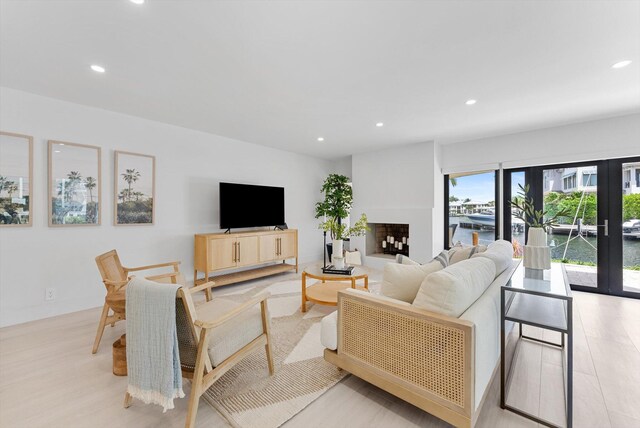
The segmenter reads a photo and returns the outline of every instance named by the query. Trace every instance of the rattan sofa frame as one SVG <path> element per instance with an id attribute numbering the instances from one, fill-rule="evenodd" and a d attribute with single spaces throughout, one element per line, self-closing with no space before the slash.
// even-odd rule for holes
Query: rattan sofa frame
<path id="1" fill-rule="evenodd" d="M 475 327 L 472 322 L 442 315 L 362 293 L 357 293 L 347 290 L 338 293 L 338 345 L 336 351 L 325 349 L 324 358 L 329 362 L 457 427 L 474 427 L 481 405 L 474 409 L 475 374 L 474 370 L 475 354 Z M 482 400 L 490 388 L 486 387 L 483 397 L 477 397 Z"/>

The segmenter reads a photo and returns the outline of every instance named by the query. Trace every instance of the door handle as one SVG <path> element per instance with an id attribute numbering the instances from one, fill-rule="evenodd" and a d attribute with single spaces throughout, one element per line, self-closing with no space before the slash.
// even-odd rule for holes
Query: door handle
<path id="1" fill-rule="evenodd" d="M 605 219 L 604 222 L 604 224 L 600 225 L 596 225 L 599 227 L 604 227 L 604 236 L 609 236 L 609 230 L 608 219 Z"/>

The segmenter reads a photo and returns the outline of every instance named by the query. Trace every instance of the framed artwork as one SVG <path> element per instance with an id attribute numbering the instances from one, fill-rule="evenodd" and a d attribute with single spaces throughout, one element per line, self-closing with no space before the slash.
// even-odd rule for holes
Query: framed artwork
<path id="1" fill-rule="evenodd" d="M 0 227 L 32 226 L 32 218 L 33 150 L 33 137 L 25 135 L 4 132 L 0 131 Z"/>
<path id="2" fill-rule="evenodd" d="M 114 205 L 115 209 L 114 218 L 115 225 L 153 225 L 155 221 L 155 156 L 119 151 L 115 151 L 115 162 Z"/>
<path id="3" fill-rule="evenodd" d="M 101 151 L 100 147 L 49 140 L 48 145 L 49 173 L 49 188 L 48 192 L 49 208 L 49 226 L 78 226 L 101 225 Z"/>

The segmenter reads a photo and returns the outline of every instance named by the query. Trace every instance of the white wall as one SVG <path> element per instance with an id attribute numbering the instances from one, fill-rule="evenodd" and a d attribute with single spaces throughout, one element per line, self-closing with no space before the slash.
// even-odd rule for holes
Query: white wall
<path id="1" fill-rule="evenodd" d="M 433 257 L 433 250 L 438 238 L 433 236 L 434 203 L 436 193 L 440 194 L 436 188 L 443 185 L 436 183 L 436 175 L 440 177 L 439 168 L 436 168 L 438 152 L 433 142 L 401 146 L 390 149 L 352 156 L 352 175 L 354 194 L 354 204 L 351 217 L 356 220 L 362 212 L 366 213 L 370 223 L 409 223 L 410 257 L 420 261 L 426 261 Z M 364 261 L 367 265 L 381 267 L 387 260 L 374 257 L 364 257 Z M 365 238 L 352 238 L 351 248 L 365 249 Z"/>
<path id="2" fill-rule="evenodd" d="M 0 129 L 34 136 L 34 225 L 28 228 L 0 228 L 0 325 L 4 326 L 103 305 L 104 291 L 94 260 L 96 255 L 114 248 L 118 250 L 124 264 L 130 266 L 181 259 L 183 271 L 191 278 L 193 262 L 193 233 L 219 232 L 218 181 L 229 181 L 281 186 L 286 188 L 286 219 L 290 227 L 299 229 L 299 254 L 302 261 L 320 260 L 322 256 L 322 237 L 314 217 L 314 203 L 321 198 L 320 189 L 322 181 L 333 168 L 331 162 L 129 116 L 51 99 L 7 88 L 0 88 Z M 97 227 L 51 228 L 47 227 L 47 139 L 51 139 L 102 146 L 102 225 Z M 113 150 L 124 150 L 156 156 L 156 226 L 113 227 Z M 44 301 L 46 287 L 55 287 L 57 294 L 55 301 Z"/>
<path id="3" fill-rule="evenodd" d="M 503 162 L 505 168 L 602 159 L 635 156 L 640 154 L 640 113 L 526 132 L 445 145 L 442 146 L 442 168 L 445 173 L 470 171 L 495 168 L 499 162 Z"/>

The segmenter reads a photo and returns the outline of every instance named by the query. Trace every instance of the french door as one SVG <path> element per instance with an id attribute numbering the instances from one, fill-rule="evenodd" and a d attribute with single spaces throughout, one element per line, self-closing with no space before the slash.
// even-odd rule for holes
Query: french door
<path id="1" fill-rule="evenodd" d="M 548 230 L 547 239 L 554 263 L 562 263 L 572 289 L 640 298 L 640 158 L 630 158 L 524 168 L 516 170 L 506 170 L 504 176 L 504 196 L 505 202 L 504 237 L 513 241 L 516 249 L 525 245 L 526 228 L 507 202 L 518 195 L 519 185 L 528 184 L 537 209 L 543 209 L 550 216 L 563 213 L 557 220 L 557 225 Z"/>

